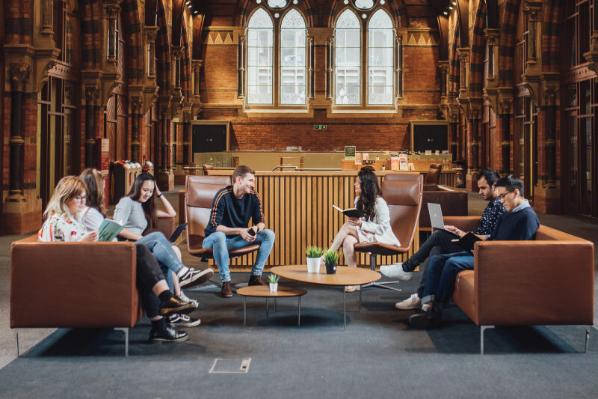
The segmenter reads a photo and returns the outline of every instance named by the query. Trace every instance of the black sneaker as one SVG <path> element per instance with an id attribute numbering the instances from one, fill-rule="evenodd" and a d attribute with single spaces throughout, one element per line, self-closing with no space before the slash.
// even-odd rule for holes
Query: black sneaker
<path id="1" fill-rule="evenodd" d="M 185 302 L 176 296 L 172 296 L 169 300 L 161 305 L 160 312 L 161 315 L 169 315 L 175 313 L 187 313 L 191 312 L 196 309 L 193 304 L 189 302 Z"/>
<path id="2" fill-rule="evenodd" d="M 210 268 L 207 268 L 203 270 L 191 268 L 187 268 L 189 269 L 181 276 L 179 276 L 180 287 L 189 287 L 201 284 L 207 281 L 214 275 L 214 271 Z"/>
<path id="3" fill-rule="evenodd" d="M 150 332 L 149 340 L 153 342 L 181 342 L 185 341 L 189 338 L 187 333 L 182 331 L 178 331 L 172 327 L 167 326 L 162 328 L 152 328 Z"/>
<path id="4" fill-rule="evenodd" d="M 198 318 L 194 318 L 188 315 L 184 314 L 173 314 L 169 316 L 168 322 L 174 327 L 178 326 L 183 327 L 195 327 L 201 324 L 201 320 Z"/>

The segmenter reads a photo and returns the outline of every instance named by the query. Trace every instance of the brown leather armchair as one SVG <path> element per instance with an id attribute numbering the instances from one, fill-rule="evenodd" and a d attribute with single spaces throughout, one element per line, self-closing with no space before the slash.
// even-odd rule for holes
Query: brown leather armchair
<path id="1" fill-rule="evenodd" d="M 187 236 L 188 250 L 191 255 L 205 259 L 212 258 L 212 250 L 202 248 L 202 243 L 205 236 L 205 229 L 208 224 L 213 200 L 217 192 L 221 189 L 231 184 L 230 176 L 187 176 L 185 198 L 185 215 L 187 224 Z M 248 246 L 229 252 L 230 258 L 234 257 L 241 256 L 259 249 L 259 245 L 248 245 Z"/>
<path id="2" fill-rule="evenodd" d="M 136 253 L 134 243 L 126 242 L 57 243 L 53 242 L 38 242 L 36 234 L 29 237 L 12 243 L 10 251 L 10 325 L 12 329 L 27 328 L 96 328 L 113 327 L 125 333 L 125 352 L 128 356 L 128 330 L 136 324 L 140 312 L 138 294 L 136 286 Z M 17 329 L 17 353 L 19 351 Z"/>
<path id="3" fill-rule="evenodd" d="M 417 230 L 422 201 L 423 183 L 423 177 L 418 173 L 401 173 L 399 174 L 389 174 L 384 177 L 381 185 L 382 195 L 389 207 L 390 215 L 390 222 L 394 233 L 399 240 L 401 246 L 397 246 L 378 243 L 357 243 L 354 247 L 356 252 L 365 252 L 370 253 L 370 266 L 371 270 L 375 270 L 376 266 L 376 255 L 394 255 L 408 252 L 412 245 L 415 234 Z M 399 283 L 397 281 L 373 283 L 369 285 L 399 291 L 400 290 L 387 285 Z"/>
<path id="4" fill-rule="evenodd" d="M 593 243 L 550 227 L 540 226 L 534 241 L 495 241 L 477 242 L 474 250 L 475 264 L 474 270 L 463 271 L 457 275 L 453 300 L 476 325 L 480 327 L 480 353 L 484 354 L 484 331 L 495 326 L 549 325 L 586 325 L 586 351 L 589 334 L 589 326 L 593 326 L 594 312 L 594 247 Z M 445 222 L 456 226 L 465 231 L 470 230 L 479 222 L 479 217 L 446 217 Z"/>

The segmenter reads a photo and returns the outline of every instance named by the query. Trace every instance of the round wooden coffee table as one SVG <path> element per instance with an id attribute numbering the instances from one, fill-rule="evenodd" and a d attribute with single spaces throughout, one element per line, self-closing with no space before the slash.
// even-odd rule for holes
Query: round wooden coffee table
<path id="1" fill-rule="evenodd" d="M 367 269 L 354 267 L 338 266 L 335 274 L 326 274 L 324 268 L 319 269 L 325 273 L 308 273 L 306 265 L 292 265 L 288 266 L 282 266 L 274 267 L 269 271 L 283 278 L 290 280 L 309 284 L 335 286 L 362 285 L 379 280 L 381 276 L 378 272 Z M 346 296 L 343 289 L 343 313 L 344 325 L 346 328 Z"/>
<path id="2" fill-rule="evenodd" d="M 259 297 L 266 298 L 266 314 L 268 318 L 268 298 L 275 298 L 298 297 L 298 326 L 300 326 L 301 314 L 301 297 L 306 294 L 307 291 L 303 289 L 297 288 L 282 287 L 279 285 L 276 292 L 270 292 L 270 289 L 268 285 L 260 285 L 256 286 L 248 286 L 237 289 L 237 294 L 243 296 L 244 312 L 244 326 L 246 326 L 246 297 Z"/>

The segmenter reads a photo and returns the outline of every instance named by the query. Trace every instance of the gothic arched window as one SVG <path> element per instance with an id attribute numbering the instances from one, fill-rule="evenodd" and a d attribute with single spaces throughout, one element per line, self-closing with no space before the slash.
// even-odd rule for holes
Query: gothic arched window
<path id="1" fill-rule="evenodd" d="M 284 17 L 281 24 L 280 35 L 280 74 L 281 78 L 280 93 L 280 103 L 284 105 L 297 105 L 306 103 L 306 25 L 304 19 L 296 9 L 291 9 Z"/>
<path id="2" fill-rule="evenodd" d="M 247 102 L 251 104 L 273 104 L 272 90 L 273 84 L 273 60 L 274 30 L 273 22 L 268 13 L 263 9 L 259 7 L 251 17 L 248 24 L 248 30 L 247 34 L 248 38 L 247 71 L 248 93 Z"/>
<path id="3" fill-rule="evenodd" d="M 361 25 L 359 20 L 355 13 L 347 9 L 338 17 L 335 29 L 335 100 L 336 104 L 357 105 L 361 102 L 360 90 L 361 84 Z"/>

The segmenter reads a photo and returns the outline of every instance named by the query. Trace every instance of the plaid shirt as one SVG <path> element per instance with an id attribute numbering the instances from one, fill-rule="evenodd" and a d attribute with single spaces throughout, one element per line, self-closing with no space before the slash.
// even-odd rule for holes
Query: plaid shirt
<path id="1" fill-rule="evenodd" d="M 484 209 L 479 226 L 477 228 L 474 232 L 474 234 L 483 235 L 489 235 L 493 232 L 497 222 L 499 218 L 505 211 L 505 210 L 499 197 L 488 203 L 487 207 Z"/>

